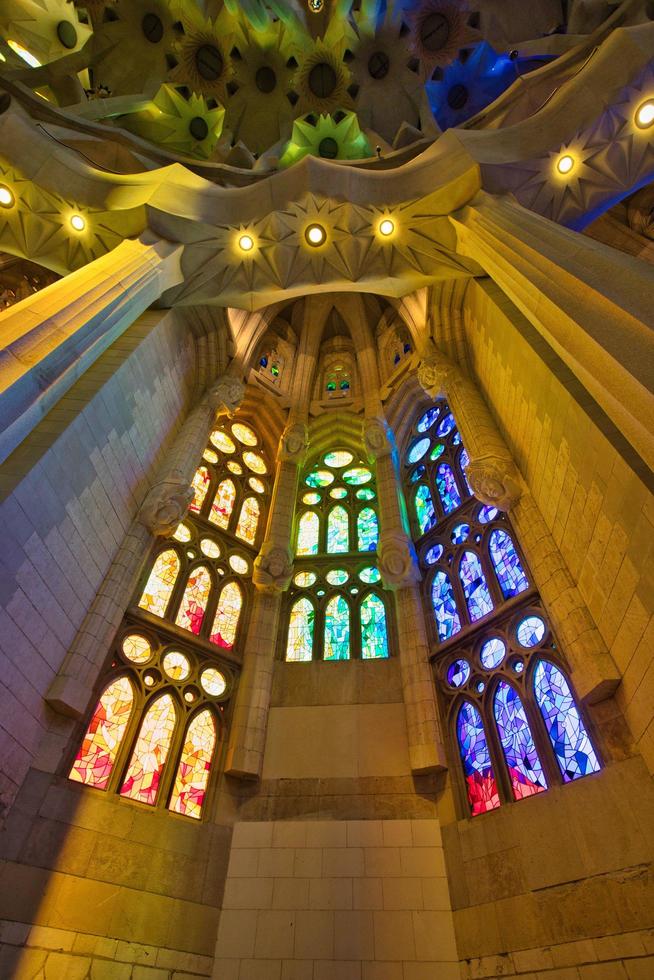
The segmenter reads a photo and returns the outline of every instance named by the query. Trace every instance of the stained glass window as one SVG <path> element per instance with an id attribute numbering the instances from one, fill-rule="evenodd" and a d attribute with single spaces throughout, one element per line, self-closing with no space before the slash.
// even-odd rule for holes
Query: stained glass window
<path id="1" fill-rule="evenodd" d="M 416 490 L 415 495 L 415 500 L 416 514 L 421 535 L 434 527 L 436 523 L 436 515 L 433 502 L 429 488 L 421 484 Z"/>
<path id="2" fill-rule="evenodd" d="M 489 547 L 491 557 L 504 598 L 508 599 L 517 595 L 529 588 L 529 583 L 521 564 L 511 537 L 504 530 L 496 529 L 491 533 Z"/>
<path id="3" fill-rule="evenodd" d="M 220 594 L 216 613 L 210 634 L 210 641 L 223 648 L 231 649 L 234 645 L 242 604 L 242 595 L 241 590 L 237 582 L 233 581 L 227 583 L 223 588 Z"/>
<path id="4" fill-rule="evenodd" d="M 191 513 L 200 513 L 203 503 L 210 485 L 210 475 L 207 467 L 201 466 L 196 472 L 192 482 L 192 486 L 194 493 L 194 498 L 190 506 Z"/>
<path id="5" fill-rule="evenodd" d="M 542 715 L 564 782 L 568 782 L 600 770 L 600 765 L 566 679 L 559 669 L 551 662 L 540 660 L 537 665 L 534 675 L 534 689 L 537 703 Z"/>
<path id="6" fill-rule="evenodd" d="M 180 561 L 177 553 L 173 548 L 160 553 L 156 559 L 139 602 L 139 607 L 157 616 L 164 617 L 168 603 L 180 569 Z"/>
<path id="7" fill-rule="evenodd" d="M 468 799 L 473 816 L 495 809 L 500 805 L 499 794 L 483 724 L 479 711 L 470 703 L 465 701 L 459 710 L 457 718 L 457 736 L 465 777 Z"/>
<path id="8" fill-rule="evenodd" d="M 236 494 L 236 489 L 232 479 L 225 479 L 219 485 L 212 504 L 209 516 L 209 521 L 224 529 L 228 527 L 230 518 L 234 505 Z"/>
<path id="9" fill-rule="evenodd" d="M 362 659 L 388 658 L 388 643 L 385 605 L 378 595 L 371 593 L 362 601 L 360 609 L 362 652 Z"/>
<path id="10" fill-rule="evenodd" d="M 332 598 L 327 605 L 325 615 L 324 660 L 345 660 L 350 658 L 350 618 L 349 607 L 345 599 L 339 595 Z"/>
<path id="11" fill-rule="evenodd" d="M 475 622 L 493 611 L 493 602 L 490 595 L 479 557 L 473 551 L 465 551 L 461 559 L 459 572 L 471 622 Z"/>
<path id="12" fill-rule="evenodd" d="M 313 605 L 307 598 L 301 598 L 295 602 L 291 609 L 286 654 L 286 661 L 310 661 L 312 657 L 314 624 L 315 616 Z"/>
<path id="13" fill-rule="evenodd" d="M 327 533 L 327 552 L 331 554 L 340 553 L 345 553 L 349 551 L 349 521 L 348 512 L 340 505 L 333 507 L 328 516 Z"/>
<path id="14" fill-rule="evenodd" d="M 196 566 L 189 575 L 184 593 L 175 622 L 181 627 L 190 631 L 199 636 L 212 583 L 210 571 L 206 566 Z"/>
<path id="15" fill-rule="evenodd" d="M 240 513 L 236 530 L 236 535 L 245 541 L 250 544 L 254 544 L 256 537 L 259 515 L 259 504 L 256 498 L 252 497 L 248 497 L 243 502 Z"/>
<path id="16" fill-rule="evenodd" d="M 176 713 L 172 695 L 164 694 L 151 704 L 143 720 L 120 794 L 147 804 L 155 804 L 162 774 L 170 748 L 176 720 Z"/>
<path id="17" fill-rule="evenodd" d="M 503 680 L 498 686 L 494 698 L 494 714 L 511 782 L 514 798 L 518 800 L 541 792 L 547 788 L 547 783 L 533 739 L 523 704 L 516 690 Z"/>
<path id="18" fill-rule="evenodd" d="M 468 494 L 472 495 L 473 492 L 467 477 L 466 469 L 470 462 L 469 455 L 466 449 L 464 448 L 460 451 L 459 459 L 460 467 Z"/>
<path id="19" fill-rule="evenodd" d="M 432 602 L 438 630 L 439 640 L 444 641 L 459 632 L 461 628 L 461 623 L 450 579 L 445 572 L 438 571 L 434 577 L 432 588 Z"/>
<path id="20" fill-rule="evenodd" d="M 99 789 L 106 789 L 122 739 L 131 716 L 134 700 L 133 686 L 127 677 L 121 677 L 106 688 L 97 704 L 81 745 L 70 772 L 71 779 Z"/>
<path id="21" fill-rule="evenodd" d="M 208 709 L 204 709 L 193 718 L 187 728 L 169 807 L 173 811 L 196 819 L 200 819 L 206 792 L 216 740 L 216 729 L 212 712 Z"/>
<path id="22" fill-rule="evenodd" d="M 305 512 L 302 516 L 299 523 L 298 531 L 297 556 L 318 554 L 320 522 L 318 514 L 314 512 Z"/>
<path id="23" fill-rule="evenodd" d="M 461 499 L 453 472 L 449 464 L 443 463 L 438 468 L 436 479 L 437 486 L 439 494 L 445 514 L 449 514 L 461 505 Z"/>
<path id="24" fill-rule="evenodd" d="M 378 522 L 376 512 L 371 508 L 368 507 L 361 510 L 358 516 L 357 522 L 358 536 L 358 551 L 376 551 L 378 540 Z"/>

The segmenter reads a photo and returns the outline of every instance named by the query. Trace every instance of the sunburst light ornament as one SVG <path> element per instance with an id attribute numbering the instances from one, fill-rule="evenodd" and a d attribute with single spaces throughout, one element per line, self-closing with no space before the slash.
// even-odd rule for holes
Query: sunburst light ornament
<path id="1" fill-rule="evenodd" d="M 445 67 L 454 61 L 462 48 L 476 43 L 482 39 L 479 31 L 468 26 L 471 11 L 467 0 L 423 0 L 411 15 L 412 37 L 413 50 L 420 61 L 426 76 L 431 74 L 435 67 Z"/>

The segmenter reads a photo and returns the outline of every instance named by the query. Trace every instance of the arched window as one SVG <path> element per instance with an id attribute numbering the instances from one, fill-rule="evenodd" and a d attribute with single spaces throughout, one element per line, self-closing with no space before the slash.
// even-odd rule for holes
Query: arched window
<path id="1" fill-rule="evenodd" d="M 231 479 L 224 479 L 219 485 L 211 506 L 211 510 L 209 514 L 209 521 L 224 529 L 228 527 L 236 496 L 236 489 L 234 483 Z"/>
<path id="2" fill-rule="evenodd" d="M 362 659 L 375 659 L 388 657 L 388 641 L 385 605 L 379 596 L 374 593 L 369 593 L 362 602 L 360 608 Z"/>
<path id="3" fill-rule="evenodd" d="M 471 702 L 464 701 L 458 712 L 456 724 L 457 738 L 464 771 L 468 800 L 473 816 L 480 814 L 499 807 L 500 803 L 497 784 L 493 770 L 489 749 L 480 713 Z"/>
<path id="4" fill-rule="evenodd" d="M 318 514 L 307 510 L 301 517 L 298 528 L 298 539 L 296 552 L 298 556 L 307 555 L 314 555 L 318 553 L 319 543 L 320 521 Z"/>
<path id="5" fill-rule="evenodd" d="M 106 687 L 98 702 L 69 775 L 71 779 L 99 789 L 105 789 L 109 781 L 119 749 L 131 716 L 134 702 L 134 692 L 131 682 L 124 675 Z"/>
<path id="6" fill-rule="evenodd" d="M 236 535 L 251 545 L 255 543 L 259 517 L 259 505 L 256 497 L 247 497 L 243 502 L 240 513 L 236 530 Z"/>
<path id="7" fill-rule="evenodd" d="M 199 515 L 209 488 L 211 477 L 208 469 L 204 466 L 200 466 L 195 474 L 192 482 L 192 486 L 194 493 L 194 498 L 190 506 L 190 511 Z"/>
<path id="8" fill-rule="evenodd" d="M 421 535 L 433 528 L 436 523 L 436 515 L 430 491 L 428 487 L 422 485 L 417 488 L 415 495 L 415 502 L 416 514 Z"/>
<path id="9" fill-rule="evenodd" d="M 600 770 L 600 765 L 566 679 L 559 669 L 549 661 L 540 660 L 537 664 L 534 674 L 534 688 L 536 701 L 541 712 L 564 782 L 568 782 Z"/>
<path id="10" fill-rule="evenodd" d="M 327 528 L 327 552 L 331 554 L 342 553 L 347 553 L 349 550 L 349 520 L 347 511 L 341 505 L 337 505 L 329 512 Z"/>
<path id="11" fill-rule="evenodd" d="M 212 712 L 208 709 L 204 709 L 193 718 L 187 728 L 169 807 L 173 811 L 196 819 L 200 818 L 206 792 L 216 741 L 216 728 Z"/>
<path id="12" fill-rule="evenodd" d="M 308 661 L 312 660 L 314 624 L 315 618 L 314 608 L 310 600 L 306 598 L 301 598 L 295 602 L 291 609 L 286 654 L 286 661 Z"/>
<path id="13" fill-rule="evenodd" d="M 358 541 L 358 551 L 375 551 L 378 543 L 378 521 L 376 512 L 373 508 L 367 507 L 360 511 L 357 519 Z"/>
<path id="14" fill-rule="evenodd" d="M 479 558 L 475 552 L 465 551 L 461 559 L 459 573 L 466 601 L 471 622 L 475 622 L 492 612 L 493 604 Z"/>
<path id="15" fill-rule="evenodd" d="M 330 600 L 326 608 L 325 619 L 324 660 L 347 660 L 350 656 L 350 613 L 347 601 L 342 596 L 337 595 Z"/>
<path id="16" fill-rule="evenodd" d="M 242 595 L 241 590 L 237 582 L 233 581 L 227 583 L 221 591 L 215 616 L 210 635 L 210 642 L 227 649 L 231 649 L 234 645 L 242 604 Z"/>
<path id="17" fill-rule="evenodd" d="M 434 577 L 432 588 L 432 601 L 434 613 L 436 620 L 439 638 L 443 642 L 460 631 L 461 627 L 461 622 L 457 608 L 451 583 L 447 574 L 439 570 Z"/>
<path id="18" fill-rule="evenodd" d="M 529 583 L 521 564 L 511 537 L 504 530 L 496 529 L 491 533 L 489 545 L 490 554 L 502 593 L 505 599 L 511 598 L 529 589 Z"/>
<path id="19" fill-rule="evenodd" d="M 518 800 L 541 792 L 547 788 L 547 783 L 534 742 L 523 704 L 516 690 L 503 680 L 498 684 L 494 699 L 494 715 L 510 778 L 514 798 Z"/>
<path id="20" fill-rule="evenodd" d="M 175 622 L 181 627 L 190 631 L 196 635 L 200 633 L 212 584 L 211 575 L 207 567 L 202 565 L 193 569 L 189 575 L 184 593 Z"/>
<path id="21" fill-rule="evenodd" d="M 173 548 L 160 553 L 155 560 L 153 567 L 139 601 L 139 607 L 156 616 L 164 617 L 180 568 L 180 561 L 177 553 Z"/>
<path id="22" fill-rule="evenodd" d="M 461 499 L 455 477 L 452 469 L 449 464 L 443 463 L 438 467 L 436 479 L 437 486 L 444 512 L 446 515 L 451 513 L 461 505 Z"/>
<path id="23" fill-rule="evenodd" d="M 151 805 L 155 804 L 163 771 L 170 748 L 176 721 L 176 710 L 171 694 L 164 694 L 151 703 L 142 723 L 125 778 L 120 790 L 121 795 Z"/>
<path id="24" fill-rule="evenodd" d="M 466 449 L 462 448 L 459 455 L 459 463 L 462 477 L 465 483 L 468 494 L 472 495 L 473 492 L 467 477 L 466 469 L 470 462 L 469 455 Z"/>

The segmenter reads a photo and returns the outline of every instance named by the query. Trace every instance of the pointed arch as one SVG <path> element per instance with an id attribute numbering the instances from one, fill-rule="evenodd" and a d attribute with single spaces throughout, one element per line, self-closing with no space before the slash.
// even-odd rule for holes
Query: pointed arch
<path id="1" fill-rule="evenodd" d="M 249 544 L 254 544 L 257 532 L 260 513 L 258 500 L 254 497 L 250 496 L 245 499 L 241 507 L 236 530 L 236 535 Z"/>
<path id="2" fill-rule="evenodd" d="M 216 742 L 216 726 L 212 710 L 205 708 L 191 719 L 187 727 L 180 759 L 169 805 L 169 810 L 197 819 L 201 818 Z"/>
<path id="3" fill-rule="evenodd" d="M 493 701 L 493 710 L 498 733 L 509 773 L 513 795 L 516 800 L 537 794 L 547 789 L 547 783 L 535 745 L 524 707 L 516 690 L 504 680 L 497 685 Z"/>
<path id="4" fill-rule="evenodd" d="M 536 665 L 533 681 L 535 697 L 557 760 L 564 782 L 569 782 L 591 773 L 599 771 L 601 767 L 565 676 L 553 663 L 541 659 Z"/>
<path id="5" fill-rule="evenodd" d="M 361 601 L 360 612 L 362 659 L 380 659 L 389 657 L 386 612 L 385 605 L 382 599 L 376 593 L 371 592 Z"/>
<path id="6" fill-rule="evenodd" d="M 209 638 L 211 642 L 226 649 L 231 649 L 234 645 L 237 630 L 240 617 L 243 599 L 241 588 L 237 582 L 233 580 L 225 584 L 220 594 L 217 608 Z"/>
<path id="7" fill-rule="evenodd" d="M 298 556 L 309 555 L 314 555 L 318 553 L 319 544 L 320 522 L 318 514 L 311 511 L 306 511 L 302 516 L 299 522 L 296 553 Z"/>
<path id="8" fill-rule="evenodd" d="M 451 582 L 448 575 L 443 571 L 437 571 L 434 577 L 432 585 L 432 603 L 438 631 L 439 639 L 443 641 L 458 633 L 461 628 L 461 622 Z"/>
<path id="9" fill-rule="evenodd" d="M 367 507 L 362 509 L 358 515 L 357 522 L 358 546 L 358 551 L 374 551 L 377 549 L 379 529 L 376 511 L 372 507 Z"/>
<path id="10" fill-rule="evenodd" d="M 213 500 L 208 518 L 210 522 L 223 529 L 228 527 L 235 501 L 236 495 L 236 489 L 234 483 L 231 479 L 223 479 L 219 485 Z"/>
<path id="11" fill-rule="evenodd" d="M 290 613 L 286 654 L 286 662 L 305 662 L 312 660 L 315 613 L 312 602 L 307 597 L 302 597 L 293 604 Z"/>
<path id="12" fill-rule="evenodd" d="M 196 635 L 200 634 L 212 585 L 211 573 L 205 565 L 195 567 L 189 574 L 184 592 L 175 621 L 176 625 L 188 630 Z"/>
<path id="13" fill-rule="evenodd" d="M 414 499 L 415 505 L 416 515 L 421 535 L 432 529 L 435 525 L 437 520 L 431 493 L 428 487 L 424 485 L 420 485 L 416 490 Z"/>
<path id="14" fill-rule="evenodd" d="M 471 496 L 473 495 L 473 491 L 470 485 L 467 474 L 466 469 L 470 462 L 469 454 L 464 446 L 459 453 L 459 464 L 467 494 Z"/>
<path id="15" fill-rule="evenodd" d="M 529 588 L 529 582 L 523 569 L 512 539 L 508 533 L 502 529 L 496 529 L 490 534 L 489 550 L 492 561 L 502 593 L 506 600 L 525 591 Z"/>
<path id="16" fill-rule="evenodd" d="M 327 554 L 347 553 L 349 550 L 349 518 L 348 513 L 343 506 L 337 505 L 329 511 L 327 527 Z"/>
<path id="17" fill-rule="evenodd" d="M 200 513 L 210 485 L 211 477 L 207 466 L 200 466 L 193 477 L 192 486 L 194 497 L 189 509 L 193 513 Z"/>
<path id="18" fill-rule="evenodd" d="M 470 619 L 473 623 L 491 613 L 494 606 L 482 568 L 481 562 L 477 554 L 471 551 L 465 551 L 461 558 L 459 569 L 459 575 L 463 588 Z"/>
<path id="19" fill-rule="evenodd" d="M 121 743 L 131 717 L 134 704 L 134 689 L 129 679 L 123 676 L 107 686 L 98 701 L 69 775 L 70 779 L 98 789 L 105 789 L 109 781 Z"/>
<path id="20" fill-rule="evenodd" d="M 350 611 L 348 603 L 340 594 L 330 600 L 326 608 L 325 615 L 324 660 L 346 660 L 350 658 Z"/>
<path id="21" fill-rule="evenodd" d="M 471 702 L 464 701 L 459 709 L 456 720 L 456 735 L 463 767 L 469 805 L 473 816 L 500 807 L 498 788 L 491 760 L 486 734 L 480 713 Z"/>
<path id="22" fill-rule="evenodd" d="M 120 790 L 120 795 L 151 805 L 155 804 L 163 772 L 170 749 L 175 727 L 177 714 L 172 694 L 163 694 L 151 703 L 143 720 L 124 780 Z"/>
<path id="23" fill-rule="evenodd" d="M 159 554 L 156 558 L 140 599 L 138 603 L 139 607 L 156 616 L 164 617 L 180 568 L 180 559 L 175 549 L 167 549 Z"/>
<path id="24" fill-rule="evenodd" d="M 451 466 L 447 463 L 443 463 L 438 467 L 436 479 L 437 487 L 444 513 L 447 515 L 451 513 L 461 505 L 461 498 L 456 480 Z"/>

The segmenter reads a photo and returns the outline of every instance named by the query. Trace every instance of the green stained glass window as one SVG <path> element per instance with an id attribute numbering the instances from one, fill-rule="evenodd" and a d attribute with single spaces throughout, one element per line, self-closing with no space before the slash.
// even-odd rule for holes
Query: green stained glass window
<path id="1" fill-rule="evenodd" d="M 369 567 L 362 569 L 359 573 L 359 577 L 361 581 L 367 584 L 373 584 L 379 582 L 381 577 L 379 570 L 373 567 Z"/>
<path id="2" fill-rule="evenodd" d="M 372 489 L 366 488 L 362 488 L 357 491 L 356 494 L 357 499 L 365 501 L 369 501 L 375 499 L 376 494 Z"/>
<path id="3" fill-rule="evenodd" d="M 330 554 L 341 553 L 345 553 L 349 551 L 349 524 L 348 513 L 341 505 L 337 505 L 329 512 L 327 531 L 327 552 Z"/>
<path id="4" fill-rule="evenodd" d="M 376 512 L 371 507 L 366 507 L 359 513 L 357 522 L 358 540 L 358 551 L 375 551 L 377 547 L 378 537 L 378 522 Z"/>
<path id="5" fill-rule="evenodd" d="M 295 662 L 310 661 L 312 657 L 314 624 L 315 613 L 312 603 L 306 598 L 301 598 L 295 602 L 291 610 L 286 653 L 286 660 Z"/>
<path id="6" fill-rule="evenodd" d="M 318 514 L 314 512 L 305 512 L 300 519 L 298 531 L 297 552 L 297 556 L 308 555 L 314 555 L 318 553 L 319 534 L 320 522 Z"/>
<path id="7" fill-rule="evenodd" d="M 327 454 L 324 459 L 325 464 L 330 467 L 337 468 L 341 468 L 349 465 L 354 459 L 353 455 L 347 451 L 335 451 Z"/>
<path id="8" fill-rule="evenodd" d="M 339 586 L 344 584 L 348 580 L 349 576 L 348 572 L 342 569 L 334 569 L 327 574 L 326 579 L 329 584 Z"/>
<path id="9" fill-rule="evenodd" d="M 334 482 L 334 474 L 327 470 L 316 470 L 305 477 L 305 482 L 309 487 L 316 488 L 320 488 L 328 486 Z"/>
<path id="10" fill-rule="evenodd" d="M 365 484 L 371 481 L 372 477 L 372 473 L 367 469 L 363 467 L 356 467 L 346 471 L 343 475 L 343 480 L 347 483 L 354 486 Z"/>
<path id="11" fill-rule="evenodd" d="M 350 616 L 349 607 L 345 599 L 341 596 L 335 596 L 329 602 L 326 608 L 325 621 L 324 659 L 329 661 L 334 660 L 347 660 L 350 656 Z"/>
<path id="12" fill-rule="evenodd" d="M 360 608 L 362 655 L 362 659 L 376 659 L 388 657 L 388 643 L 385 606 L 380 597 L 374 593 L 370 593 L 363 601 Z"/>

